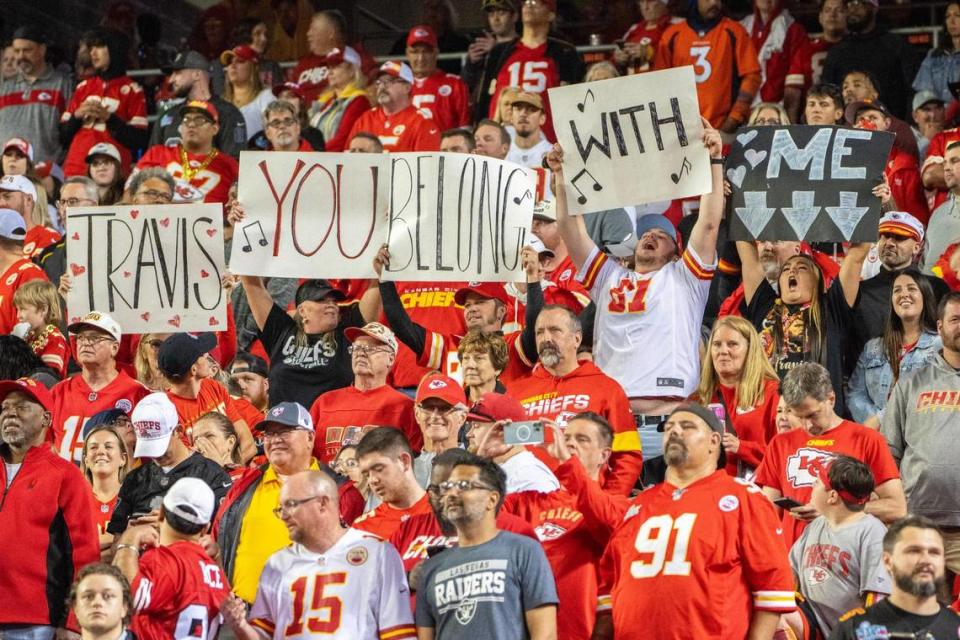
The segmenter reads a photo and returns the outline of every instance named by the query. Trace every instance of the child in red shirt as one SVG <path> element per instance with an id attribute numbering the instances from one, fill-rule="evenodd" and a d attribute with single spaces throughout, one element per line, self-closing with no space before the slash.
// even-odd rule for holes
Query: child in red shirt
<path id="1" fill-rule="evenodd" d="M 56 287 L 47 280 L 31 280 L 18 288 L 14 294 L 13 303 L 16 309 L 18 323 L 29 326 L 24 338 L 36 355 L 62 379 L 66 373 L 68 354 L 68 343 L 58 328 L 63 318 Z"/>

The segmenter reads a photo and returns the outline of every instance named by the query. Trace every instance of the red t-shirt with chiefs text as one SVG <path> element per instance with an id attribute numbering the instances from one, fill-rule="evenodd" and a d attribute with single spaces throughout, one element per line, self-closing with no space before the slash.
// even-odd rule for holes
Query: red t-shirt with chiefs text
<path id="1" fill-rule="evenodd" d="M 436 123 L 441 132 L 454 128 L 464 127 L 470 124 L 471 120 L 469 111 L 470 91 L 465 82 L 458 76 L 439 70 L 429 76 L 415 80 L 410 95 L 413 106 Z"/>
<path id="2" fill-rule="evenodd" d="M 393 427 L 402 431 L 415 451 L 419 451 L 423 445 L 422 435 L 414 417 L 414 403 L 412 399 L 386 384 L 368 391 L 363 391 L 352 385 L 347 387 L 326 392 L 318 397 L 309 410 L 315 426 L 316 434 L 313 453 L 318 460 L 330 464 L 344 444 L 357 444 L 366 431 L 379 426 Z"/>
<path id="3" fill-rule="evenodd" d="M 847 455 L 865 463 L 873 472 L 876 486 L 900 477 L 898 469 L 884 438 L 879 432 L 845 419 L 836 427 L 814 437 L 801 428 L 777 435 L 769 442 L 762 462 L 756 471 L 755 482 L 760 486 L 778 490 L 782 496 L 791 498 L 802 504 L 809 503 L 815 479 L 809 470 L 810 463 L 818 459 L 830 459 L 839 454 Z M 789 547 L 799 536 L 807 524 L 784 512 L 783 517 L 784 537 Z"/>
<path id="4" fill-rule="evenodd" d="M 366 512 L 356 519 L 352 526 L 356 528 L 373 534 L 385 540 L 389 540 L 401 525 L 405 521 L 413 517 L 424 514 L 433 515 L 428 496 L 426 492 L 419 500 L 407 509 L 396 509 L 383 502 L 374 509 Z"/>
<path id="5" fill-rule="evenodd" d="M 239 178 L 239 164 L 232 156 L 217 151 L 212 160 L 189 180 L 189 184 L 204 194 L 204 202 L 213 203 L 227 203 L 229 188 Z M 137 169 L 152 167 L 162 167 L 170 173 L 175 180 L 185 180 L 179 146 L 154 145 L 150 147 L 137 164 Z M 209 154 L 201 154 L 187 153 L 190 168 L 197 171 L 209 157 Z"/>

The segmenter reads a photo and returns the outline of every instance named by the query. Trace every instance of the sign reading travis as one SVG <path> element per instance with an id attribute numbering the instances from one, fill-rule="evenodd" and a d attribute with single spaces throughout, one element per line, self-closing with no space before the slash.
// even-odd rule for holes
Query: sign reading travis
<path id="1" fill-rule="evenodd" d="M 823 242 L 868 242 L 877 240 L 880 213 L 880 199 L 872 194 L 873 187 L 880 183 L 894 136 L 888 132 L 821 126 L 796 125 L 752 127 L 740 130 L 725 163 L 725 176 L 733 189 L 730 237 L 734 240 L 801 240 Z"/>
<path id="2" fill-rule="evenodd" d="M 67 302 L 71 322 L 93 310 L 109 313 L 119 322 L 125 333 L 132 333 L 225 330 L 227 298 L 221 286 L 221 276 L 225 270 L 222 209 L 221 204 L 185 204 L 181 205 L 144 205 L 76 208 L 70 210 L 66 228 L 67 272 L 73 279 Z"/>
<path id="3" fill-rule="evenodd" d="M 548 89 L 555 130 L 564 152 L 563 166 L 570 213 L 575 215 L 646 203 L 700 195 L 711 190 L 710 156 L 702 144 L 702 126 L 692 66 L 688 66 L 588 83 Z"/>
<path id="4" fill-rule="evenodd" d="M 507 162 L 474 155 L 443 153 L 354 154 L 242 152 L 239 195 L 247 216 L 235 229 L 230 267 L 233 273 L 279 277 L 374 278 L 373 260 L 381 245 L 388 244 L 392 259 L 383 280 L 482 281 L 511 281 L 521 278 L 520 254 L 531 224 L 535 185 L 532 170 Z"/>

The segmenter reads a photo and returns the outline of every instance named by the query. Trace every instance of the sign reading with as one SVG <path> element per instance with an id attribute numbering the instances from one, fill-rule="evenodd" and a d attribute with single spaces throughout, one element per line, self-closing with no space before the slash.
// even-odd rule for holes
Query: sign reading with
<path id="1" fill-rule="evenodd" d="M 71 322 L 91 311 L 107 312 L 115 318 L 125 333 L 196 331 L 220 331 L 226 329 L 226 296 L 221 285 L 221 276 L 225 270 L 222 208 L 220 204 L 185 204 L 181 205 L 143 205 L 78 208 L 70 210 L 66 228 L 67 272 L 72 278 L 72 286 L 66 300 Z"/>
<path id="2" fill-rule="evenodd" d="M 646 203 L 700 195 L 711 190 L 710 156 L 702 143 L 703 131 L 692 67 L 688 66 L 606 80 L 548 89 L 555 130 L 564 151 L 563 166 L 570 214 L 575 215 Z"/>
<path id="3" fill-rule="evenodd" d="M 796 125 L 752 127 L 740 130 L 725 163 L 725 176 L 733 189 L 730 237 L 734 240 L 799 240 L 823 242 L 868 242 L 877 240 L 880 213 L 880 199 L 872 194 L 873 187 L 880 183 L 894 136 L 888 132 L 821 126 Z"/>

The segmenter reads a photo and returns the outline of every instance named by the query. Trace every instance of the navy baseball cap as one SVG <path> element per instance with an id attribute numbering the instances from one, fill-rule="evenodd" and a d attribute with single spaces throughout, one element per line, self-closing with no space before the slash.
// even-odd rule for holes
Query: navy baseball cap
<path id="1" fill-rule="evenodd" d="M 265 419 L 258 424 L 258 429 L 265 430 L 267 426 L 274 424 L 312 432 L 314 431 L 314 425 L 309 412 L 300 403 L 287 401 L 280 403 L 268 410 Z"/>
<path id="2" fill-rule="evenodd" d="M 87 420 L 82 429 L 82 439 L 86 440 L 89 433 L 96 428 L 105 425 L 113 425 L 119 417 L 128 416 L 128 413 L 118 408 L 110 408 L 97 413 Z"/>
<path id="3" fill-rule="evenodd" d="M 158 350 L 157 361 L 158 367 L 164 375 L 177 377 L 186 374 L 198 359 L 204 354 L 214 349 L 217 345 L 217 340 L 213 333 L 207 332 L 198 334 L 180 333 L 172 335 L 163 342 Z"/>

